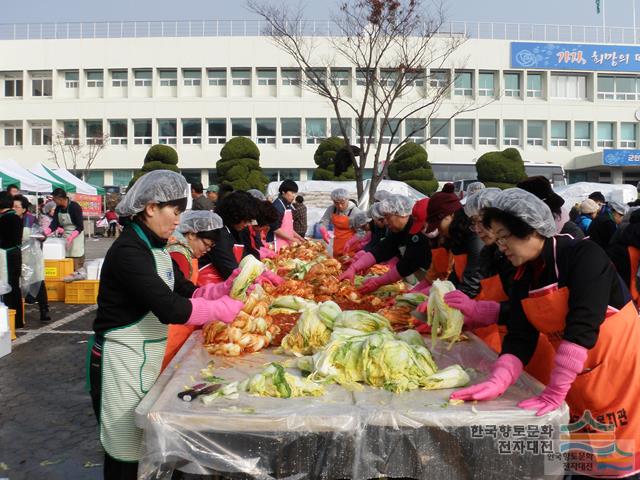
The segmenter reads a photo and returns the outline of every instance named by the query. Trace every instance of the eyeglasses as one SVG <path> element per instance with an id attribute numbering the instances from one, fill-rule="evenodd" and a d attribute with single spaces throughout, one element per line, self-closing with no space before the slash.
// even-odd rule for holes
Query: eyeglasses
<path id="1" fill-rule="evenodd" d="M 479 229 L 480 230 L 484 229 L 484 226 L 482 220 L 471 220 L 471 222 L 469 226 L 469 229 L 473 232 L 477 233 Z"/>
<path id="2" fill-rule="evenodd" d="M 202 243 L 205 247 L 208 252 L 214 245 L 214 242 L 211 240 L 207 239 L 199 238 Z"/>
<path id="3" fill-rule="evenodd" d="M 495 241 L 498 246 L 506 246 L 506 245 L 510 238 L 512 238 L 512 234 L 509 234 L 504 236 L 498 237 L 495 238 Z"/>

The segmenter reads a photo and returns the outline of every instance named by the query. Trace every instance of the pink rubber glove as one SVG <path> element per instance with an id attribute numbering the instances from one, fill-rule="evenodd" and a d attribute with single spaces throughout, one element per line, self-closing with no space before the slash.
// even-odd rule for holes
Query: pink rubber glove
<path id="1" fill-rule="evenodd" d="M 216 283 L 210 283 L 196 289 L 192 295 L 192 298 L 203 298 L 207 300 L 215 300 L 229 294 L 234 280 L 238 276 L 242 269 L 238 267 L 232 273 L 224 282 Z"/>
<path id="2" fill-rule="evenodd" d="M 342 274 L 339 278 L 340 281 L 347 279 L 348 280 L 353 281 L 356 273 L 363 270 L 367 269 L 375 264 L 376 262 L 374 255 L 369 252 L 367 252 L 359 258 L 346 270 Z"/>
<path id="3" fill-rule="evenodd" d="M 256 281 L 256 283 L 262 284 L 266 282 L 273 284 L 275 286 L 281 285 L 284 281 L 280 276 L 269 270 L 265 269 L 263 273 L 260 275 Z"/>
<path id="4" fill-rule="evenodd" d="M 353 250 L 357 250 L 359 245 L 359 241 L 360 239 L 355 235 L 354 235 L 345 243 L 344 248 L 344 252 L 347 253 Z"/>
<path id="5" fill-rule="evenodd" d="M 528 410 L 537 410 L 536 416 L 542 416 L 560 407 L 578 374 L 582 371 L 588 354 L 587 349 L 574 343 L 563 340 L 559 346 L 554 359 L 555 365 L 551 373 L 550 379 L 548 384 L 540 395 L 523 401 L 518 404 L 519 407 Z"/>
<path id="6" fill-rule="evenodd" d="M 75 230 L 71 232 L 71 233 L 68 238 L 67 236 L 66 243 L 66 249 L 70 249 L 73 242 L 80 234 L 80 232 L 76 230 Z"/>
<path id="7" fill-rule="evenodd" d="M 43 231 L 44 235 L 47 237 L 51 236 L 53 234 L 52 230 L 48 227 L 46 227 Z"/>
<path id="8" fill-rule="evenodd" d="M 522 362 L 516 357 L 510 354 L 504 354 L 499 357 L 492 367 L 492 371 L 488 379 L 475 385 L 455 391 L 451 394 L 450 399 L 455 400 L 492 400 L 503 394 L 509 387 L 515 383 L 522 372 L 523 368 Z"/>
<path id="9" fill-rule="evenodd" d="M 372 237 L 371 231 L 367 232 L 361 240 L 358 248 L 359 250 L 364 248 L 371 240 L 371 235 Z"/>
<path id="10" fill-rule="evenodd" d="M 471 329 L 485 327 L 497 323 L 500 310 L 500 303 L 493 301 L 477 301 L 470 298 L 465 294 L 459 290 L 455 290 L 444 295 L 444 300 L 448 306 L 459 310 L 463 313 L 465 326 Z"/>
<path id="11" fill-rule="evenodd" d="M 330 236 L 328 230 L 323 226 L 322 225 L 319 229 L 320 235 L 321 233 L 322 238 L 326 243 L 330 243 Z"/>
<path id="12" fill-rule="evenodd" d="M 430 291 L 432 283 L 432 282 L 427 279 L 423 279 L 414 286 L 410 291 L 410 293 L 422 293 L 426 295 L 428 295 Z"/>
<path id="13" fill-rule="evenodd" d="M 191 315 L 185 325 L 197 326 L 201 326 L 212 321 L 218 321 L 229 324 L 233 321 L 244 306 L 243 302 L 232 299 L 226 295 L 216 300 L 207 300 L 203 298 L 194 298 L 190 299 L 192 306 L 192 311 Z"/>
<path id="14" fill-rule="evenodd" d="M 415 310 L 420 313 L 422 313 L 426 314 L 428 310 L 428 300 L 425 300 L 425 301 L 418 305 Z"/>
<path id="15" fill-rule="evenodd" d="M 64 228 L 62 227 L 58 227 L 55 232 L 58 235 L 63 235 L 64 233 Z"/>
<path id="16" fill-rule="evenodd" d="M 368 253 L 369 252 L 363 251 L 365 250 L 360 250 L 354 254 L 353 259 L 354 262 L 358 260 Z"/>
<path id="17" fill-rule="evenodd" d="M 380 276 L 374 277 L 369 279 L 364 282 L 362 286 L 358 289 L 359 293 L 363 294 L 367 294 L 372 292 L 376 290 L 382 286 L 390 284 L 395 282 L 401 279 L 402 277 L 398 272 L 395 266 L 386 273 Z"/>
<path id="18" fill-rule="evenodd" d="M 260 259 L 265 259 L 274 258 L 276 257 L 276 253 L 272 250 L 268 248 L 264 247 L 260 247 L 259 251 Z"/>

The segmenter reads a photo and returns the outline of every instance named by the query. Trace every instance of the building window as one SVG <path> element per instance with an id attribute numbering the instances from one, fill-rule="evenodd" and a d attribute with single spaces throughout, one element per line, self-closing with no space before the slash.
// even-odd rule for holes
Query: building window
<path id="1" fill-rule="evenodd" d="M 87 144 L 94 145 L 98 145 L 103 143 L 103 124 L 102 120 L 85 120 L 85 135 Z"/>
<path id="2" fill-rule="evenodd" d="M 200 145 L 202 142 L 202 125 L 200 119 L 182 119 L 182 143 L 187 144 Z"/>
<path id="3" fill-rule="evenodd" d="M 400 139 L 401 132 L 400 123 L 399 119 L 392 118 L 383 123 L 381 132 L 382 136 L 381 142 L 385 144 L 391 143 L 394 144 L 398 144 Z"/>
<path id="4" fill-rule="evenodd" d="M 63 121 L 63 133 L 64 141 L 65 145 L 79 145 L 79 121 Z"/>
<path id="5" fill-rule="evenodd" d="M 522 120 L 503 120 L 503 141 L 504 145 L 509 146 L 521 146 L 522 130 Z"/>
<path id="6" fill-rule="evenodd" d="M 133 119 L 134 133 L 134 144 L 145 145 L 152 143 L 152 119 Z"/>
<path id="7" fill-rule="evenodd" d="M 232 137 L 244 136 L 250 138 L 251 136 L 251 118 L 231 118 Z"/>
<path id="8" fill-rule="evenodd" d="M 301 118 L 281 118 L 281 128 L 282 144 L 294 144 L 298 145 L 301 144 Z"/>
<path id="9" fill-rule="evenodd" d="M 544 142 L 545 122 L 543 121 L 529 120 L 531 121 L 527 121 L 527 144 L 533 146 L 543 146 Z"/>
<path id="10" fill-rule="evenodd" d="M 276 73 L 276 69 L 258 68 L 257 71 L 258 86 L 274 86 L 277 84 Z"/>
<path id="11" fill-rule="evenodd" d="M 561 147 L 568 147 L 568 122 L 564 121 L 551 121 L 551 145 Z"/>
<path id="12" fill-rule="evenodd" d="M 542 73 L 527 73 L 527 97 L 534 98 L 541 98 L 543 94 L 542 87 Z"/>
<path id="13" fill-rule="evenodd" d="M 276 118 L 256 118 L 257 138 L 257 144 L 276 144 Z"/>
<path id="14" fill-rule="evenodd" d="M 281 69 L 282 85 L 285 86 L 300 86 L 301 78 L 301 70 L 296 68 L 292 69 L 287 69 L 283 68 Z"/>
<path id="15" fill-rule="evenodd" d="M 455 122 L 455 141 L 454 139 L 456 145 L 473 145 L 473 126 L 473 120 L 467 119 L 456 119 Z"/>
<path id="16" fill-rule="evenodd" d="M 566 75 L 552 74 L 550 77 L 550 94 L 552 98 L 582 100 L 586 100 L 586 76 L 582 75 Z"/>
<path id="17" fill-rule="evenodd" d="M 429 83 L 432 88 L 441 89 L 446 88 L 449 84 L 449 70 L 431 70 L 429 77 Z"/>
<path id="18" fill-rule="evenodd" d="M 201 86 L 201 81 L 202 73 L 200 69 L 183 69 L 183 86 Z"/>
<path id="19" fill-rule="evenodd" d="M 68 71 L 66 72 L 65 73 L 65 88 L 71 89 L 76 88 L 78 88 L 79 82 L 79 75 L 77 71 Z"/>
<path id="20" fill-rule="evenodd" d="M 52 130 L 50 124 L 43 125 L 37 124 L 33 124 L 31 131 L 31 144 L 34 146 L 51 145 L 52 141 Z"/>
<path id="21" fill-rule="evenodd" d="M 4 126 L 4 146 L 23 146 L 23 131 L 22 127 L 14 126 Z"/>
<path id="22" fill-rule="evenodd" d="M 251 70 L 247 68 L 231 68 L 232 85 L 237 86 L 251 86 Z"/>
<path id="23" fill-rule="evenodd" d="M 226 143 L 227 130 L 226 119 L 224 118 L 215 118 L 207 120 L 208 126 L 208 144 L 222 144 Z"/>
<path id="24" fill-rule="evenodd" d="M 134 85 L 138 87 L 148 87 L 152 86 L 152 72 L 149 68 L 144 70 L 134 70 Z"/>
<path id="25" fill-rule="evenodd" d="M 597 147 L 614 147 L 614 122 L 598 122 L 597 127 L 597 132 L 598 136 L 597 139 Z"/>
<path id="26" fill-rule="evenodd" d="M 326 83 L 326 77 L 327 75 L 326 68 L 311 68 L 305 70 L 306 79 L 307 85 L 317 88 L 322 88 Z"/>
<path id="27" fill-rule="evenodd" d="M 103 87 L 104 82 L 103 77 L 103 71 L 101 70 L 86 71 L 87 81 L 87 88 L 96 88 Z"/>
<path id="28" fill-rule="evenodd" d="M 495 72 L 480 72 L 479 77 L 479 81 L 478 96 L 484 96 L 493 97 L 495 89 Z M 462 93 L 462 95 L 470 96 L 472 93 Z M 469 72 L 469 82 L 471 77 Z M 471 88 L 470 83 L 468 88 Z M 458 95 L 460 93 L 455 93 Z"/>
<path id="29" fill-rule="evenodd" d="M 340 124 L 341 124 L 347 134 L 347 138 L 350 138 L 352 133 L 352 118 L 341 118 L 341 122 L 339 122 L 337 118 L 332 118 L 330 122 L 330 133 L 332 137 L 344 138 L 344 136 Z"/>
<path id="30" fill-rule="evenodd" d="M 160 69 L 159 72 L 160 86 L 170 87 L 177 86 L 177 71 L 174 69 Z"/>
<path id="31" fill-rule="evenodd" d="M 23 79 L 16 79 L 10 78 L 12 79 L 4 79 L 4 97 L 23 97 Z"/>
<path id="32" fill-rule="evenodd" d="M 306 144 L 319 144 L 322 140 L 326 138 L 326 119 L 322 118 L 305 118 Z"/>
<path id="33" fill-rule="evenodd" d="M 331 68 L 331 77 L 333 85 L 338 86 L 345 86 L 345 87 L 349 85 L 349 81 L 351 74 L 351 70 L 343 68 Z"/>
<path id="34" fill-rule="evenodd" d="M 456 71 L 455 75 L 456 75 L 454 83 L 454 95 L 461 96 L 473 96 L 473 91 L 472 72 Z"/>
<path id="35" fill-rule="evenodd" d="M 112 170 L 113 180 L 113 184 L 119 186 L 127 186 L 134 175 L 132 170 Z"/>
<path id="36" fill-rule="evenodd" d="M 356 86 L 365 86 L 372 81 L 375 77 L 374 70 L 370 69 L 356 69 Z"/>
<path id="37" fill-rule="evenodd" d="M 632 76 L 615 76 L 617 77 L 598 75 L 598 99 L 621 100 L 636 100 L 639 98 L 640 88 L 640 78 Z"/>
<path id="38" fill-rule="evenodd" d="M 158 119 L 158 140 L 160 144 L 170 144 L 174 145 L 177 144 L 177 123 L 175 119 Z"/>
<path id="39" fill-rule="evenodd" d="M 504 93 L 506 97 L 521 97 L 520 77 L 519 73 L 512 72 L 510 73 L 504 73 Z"/>
<path id="40" fill-rule="evenodd" d="M 432 144 L 449 145 L 450 129 L 450 121 L 447 119 L 431 119 L 429 123 L 430 133 L 430 143 Z"/>
<path id="41" fill-rule="evenodd" d="M 364 142 L 368 142 L 370 144 L 374 144 L 376 141 L 375 123 L 375 119 L 371 118 L 364 118 L 360 121 L 356 121 L 356 134 L 357 138 L 364 137 Z"/>
<path id="42" fill-rule="evenodd" d="M 396 84 L 398 79 L 399 73 L 396 69 L 380 69 L 380 86 L 388 88 L 393 88 Z"/>
<path id="43" fill-rule="evenodd" d="M 92 185 L 97 186 L 104 187 L 104 170 L 91 170 L 88 171 L 84 180 Z"/>
<path id="44" fill-rule="evenodd" d="M 425 71 L 422 69 L 407 69 L 404 73 L 404 83 L 411 86 L 416 87 L 423 87 L 425 84 Z"/>
<path id="45" fill-rule="evenodd" d="M 226 74 L 227 75 L 226 69 L 208 69 L 207 72 L 208 84 L 211 86 L 226 86 L 227 82 Z"/>
<path id="46" fill-rule="evenodd" d="M 41 96 L 44 97 L 52 97 L 52 79 L 43 77 L 41 78 L 32 78 L 32 96 L 37 97 Z"/>
<path id="47" fill-rule="evenodd" d="M 128 87 L 128 70 L 112 70 L 111 73 L 112 87 Z"/>
<path id="48" fill-rule="evenodd" d="M 591 122 L 577 121 L 574 124 L 574 145 L 580 147 L 591 147 L 592 138 L 591 131 Z"/>
<path id="49" fill-rule="evenodd" d="M 112 145 L 127 145 L 128 128 L 126 119 L 119 119 L 117 120 L 109 120 L 109 140 Z"/>
<path id="50" fill-rule="evenodd" d="M 637 132 L 636 123 L 623 122 L 621 125 L 621 139 L 620 148 L 636 148 L 637 142 Z"/>
<path id="51" fill-rule="evenodd" d="M 417 144 L 424 144 L 426 140 L 426 135 L 425 137 L 426 129 L 426 123 L 424 119 L 410 118 L 406 120 L 405 127 L 405 136 L 411 141 Z"/>
<path id="52" fill-rule="evenodd" d="M 479 139 L 478 143 L 481 145 L 497 145 L 498 129 L 497 124 L 497 120 L 479 120 Z"/>

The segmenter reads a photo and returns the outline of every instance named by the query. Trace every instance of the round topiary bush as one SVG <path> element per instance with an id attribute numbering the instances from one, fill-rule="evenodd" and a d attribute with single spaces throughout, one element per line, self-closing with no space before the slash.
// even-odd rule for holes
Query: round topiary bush
<path id="1" fill-rule="evenodd" d="M 429 196 L 438 189 L 438 183 L 434 176 L 432 168 L 428 160 L 428 155 L 425 149 L 421 146 L 412 142 L 408 142 L 397 150 L 392 161 L 389 166 L 389 178 L 395 180 L 402 181 L 424 194 Z"/>
<path id="2" fill-rule="evenodd" d="M 148 172 L 155 170 L 169 170 L 180 174 L 180 170 L 178 166 L 178 155 L 175 149 L 167 145 L 158 144 L 150 147 L 145 156 L 142 168 L 139 172 L 135 173 L 129 184 L 128 189 L 142 176 Z"/>
<path id="3" fill-rule="evenodd" d="M 477 176 L 478 180 L 484 183 L 488 186 L 496 184 L 501 185 L 497 188 L 508 188 L 512 187 L 527 176 L 525 170 L 523 161 L 519 151 L 514 148 L 508 148 L 502 151 L 488 152 L 482 155 L 476 163 Z"/>
<path id="4" fill-rule="evenodd" d="M 264 192 L 269 179 L 264 175 L 260 166 L 259 161 L 260 153 L 258 148 L 253 141 L 245 137 L 234 137 L 221 149 L 221 158 L 216 164 L 216 172 L 220 183 L 225 184 L 230 184 L 234 189 L 239 190 L 257 189 Z"/>
<path id="5" fill-rule="evenodd" d="M 251 139 L 244 137 L 235 137 L 225 144 L 220 153 L 221 160 L 231 160 L 243 158 L 249 158 L 258 161 L 260 156 L 259 150 L 255 143 Z"/>
<path id="6" fill-rule="evenodd" d="M 344 139 L 337 137 L 329 137 L 320 143 L 314 154 L 314 160 L 318 168 L 314 171 L 313 180 L 342 181 L 355 180 L 355 172 L 353 166 L 350 166 L 347 171 L 336 177 L 335 174 L 335 159 L 337 152 L 345 147 Z"/>

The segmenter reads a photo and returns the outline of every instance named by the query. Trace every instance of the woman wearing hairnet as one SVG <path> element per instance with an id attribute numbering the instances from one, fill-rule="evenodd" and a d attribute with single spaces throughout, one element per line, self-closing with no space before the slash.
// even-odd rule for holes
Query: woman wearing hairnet
<path id="1" fill-rule="evenodd" d="M 368 212 L 359 211 L 351 217 L 349 222 L 351 229 L 355 230 L 356 234 L 351 237 L 345 244 L 344 249 L 344 253 L 350 255 L 354 254 L 363 249 L 371 240 L 371 235 L 370 224 L 372 220 L 368 215 Z"/>
<path id="2" fill-rule="evenodd" d="M 511 312 L 500 356 L 493 366 L 488 379 L 476 385 L 454 392 L 450 398 L 468 400 L 490 400 L 498 397 L 514 384 L 534 353 L 539 335 L 545 335 L 553 347 L 553 367 L 550 378 L 542 394 L 519 403 L 520 408 L 534 410 L 539 417 L 558 408 L 566 398 L 574 422 L 588 410 L 596 421 L 613 425 L 617 439 L 635 440 L 636 446 L 631 448 L 639 465 L 640 418 L 637 399 L 640 395 L 640 324 L 635 306 L 603 250 L 592 242 L 575 240 L 568 236 L 556 236 L 555 220 L 548 206 L 534 195 L 516 188 L 504 191 L 495 198 L 492 207 L 484 210 L 484 223 L 492 228 L 500 249 L 517 269 L 510 295 Z M 629 451 L 628 445 L 617 443 L 620 448 Z"/>
<path id="3" fill-rule="evenodd" d="M 349 195 L 346 189 L 342 188 L 338 188 L 331 192 L 331 198 L 333 205 L 328 207 L 320 221 L 320 226 L 319 230 L 324 241 L 330 243 L 330 237 L 328 227 L 333 224 L 334 235 L 333 248 L 333 255 L 335 259 L 346 254 L 345 245 L 353 236 L 355 232 L 350 225 L 350 218 L 360 211 L 349 199 Z"/>
<path id="4" fill-rule="evenodd" d="M 88 355 L 90 392 L 95 413 L 99 420 L 100 440 L 105 451 L 104 479 L 132 479 L 137 477 L 137 464 L 142 452 L 142 431 L 135 426 L 134 410 L 154 383 L 160 371 L 166 343 L 168 325 L 172 323 L 200 326 L 211 321 L 231 322 L 242 308 L 242 303 L 225 296 L 211 301 L 206 287 L 198 289 L 184 276 L 167 251 L 166 243 L 180 222 L 180 215 L 186 206 L 187 184 L 182 175 L 164 170 L 157 170 L 140 177 L 118 205 L 117 210 L 120 215 L 131 218 L 131 222 L 107 252 L 102 269 L 97 312 L 93 327 L 95 333 L 90 341 Z"/>
<path id="5" fill-rule="evenodd" d="M 371 236 L 369 242 L 364 246 L 364 251 L 370 251 L 384 239 L 388 233 L 388 230 L 386 226 L 384 215 L 381 210 L 381 202 L 376 202 L 368 209 L 368 216 L 372 219 L 370 223 L 370 228 Z"/>
<path id="6" fill-rule="evenodd" d="M 393 195 L 383 201 L 380 208 L 390 232 L 381 242 L 370 251 L 361 256 L 341 275 L 340 280 L 346 279 L 353 280 L 356 273 L 367 269 L 376 263 L 386 262 L 397 257 L 398 261 L 383 275 L 371 278 L 364 282 L 359 291 L 364 294 L 372 292 L 384 285 L 396 282 L 402 278 L 414 274 L 418 277 L 422 277 L 428 268 L 431 261 L 429 242 L 423 231 L 426 221 L 426 212 L 429 198 L 421 199 L 412 207 L 412 199 L 402 195 Z"/>

